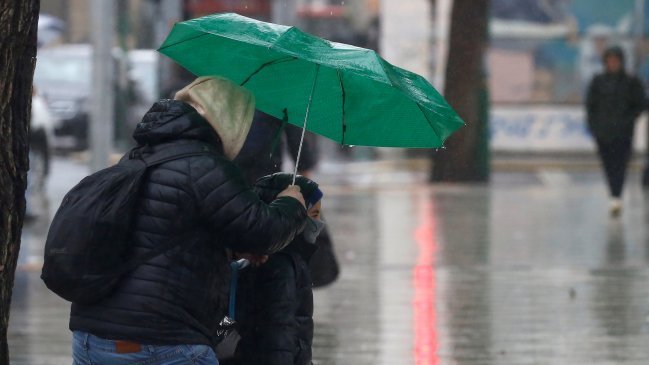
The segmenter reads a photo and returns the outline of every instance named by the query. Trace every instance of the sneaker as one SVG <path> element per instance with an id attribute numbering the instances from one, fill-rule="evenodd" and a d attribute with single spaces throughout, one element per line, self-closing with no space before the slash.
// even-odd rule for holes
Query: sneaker
<path id="1" fill-rule="evenodd" d="M 612 200 L 611 198 L 610 209 L 610 213 L 612 217 L 617 217 L 621 215 L 623 205 L 622 204 L 622 200 L 618 198 L 613 198 Z"/>

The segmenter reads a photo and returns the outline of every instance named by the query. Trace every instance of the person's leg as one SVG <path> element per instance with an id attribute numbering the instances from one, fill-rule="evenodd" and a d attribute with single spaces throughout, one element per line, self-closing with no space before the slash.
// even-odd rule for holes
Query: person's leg
<path id="1" fill-rule="evenodd" d="M 614 168 L 614 149 L 609 142 L 604 142 L 600 140 L 597 140 L 598 153 L 603 167 L 604 173 L 611 196 L 613 196 L 614 188 L 613 184 Z"/>
<path id="2" fill-rule="evenodd" d="M 628 165 L 631 157 L 632 141 L 624 139 L 626 140 L 617 141 L 611 144 L 611 167 L 610 176 L 611 195 L 616 199 L 621 199 Z"/>
<path id="3" fill-rule="evenodd" d="M 74 331 L 72 339 L 72 345 L 73 365 L 92 365 L 92 364 L 88 355 L 88 334 L 76 331 Z"/>
<path id="4" fill-rule="evenodd" d="M 207 365 L 219 365 L 219 362 L 214 351 L 210 346 L 204 345 L 182 345 L 174 347 L 180 351 L 182 356 L 179 356 L 168 362 L 160 363 L 166 365 L 180 365 L 184 364 Z"/>

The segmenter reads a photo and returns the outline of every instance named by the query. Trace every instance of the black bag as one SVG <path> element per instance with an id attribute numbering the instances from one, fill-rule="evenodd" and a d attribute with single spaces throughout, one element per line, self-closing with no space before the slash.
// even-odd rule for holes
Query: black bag
<path id="1" fill-rule="evenodd" d="M 47 287 L 62 298 L 75 303 L 86 304 L 97 302 L 109 294 L 123 275 L 129 271 L 172 248 L 170 244 L 141 257 L 129 258 L 130 236 L 133 214 L 138 198 L 140 187 L 144 181 L 147 168 L 180 158 L 206 154 L 212 151 L 209 146 L 193 144 L 180 147 L 175 146 L 173 151 L 163 151 L 143 158 L 140 152 L 147 147 L 136 148 L 115 165 L 99 171 L 85 178 L 66 194 L 51 224 L 45 246 L 44 263 L 41 276 Z"/>
<path id="2" fill-rule="evenodd" d="M 324 287 L 336 281 L 339 275 L 340 270 L 339 265 L 330 235 L 326 226 L 325 228 L 318 236 L 316 240 L 317 249 L 311 257 L 309 261 L 309 269 L 314 289 L 315 288 Z"/>
<path id="3" fill-rule="evenodd" d="M 643 188 L 645 188 L 645 189 L 649 188 L 649 161 L 648 161 L 643 170 L 642 179 L 641 183 L 642 183 Z"/>

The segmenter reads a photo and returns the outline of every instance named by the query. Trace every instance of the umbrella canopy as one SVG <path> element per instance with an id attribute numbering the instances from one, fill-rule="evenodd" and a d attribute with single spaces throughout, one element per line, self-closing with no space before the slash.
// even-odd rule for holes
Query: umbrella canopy
<path id="1" fill-rule="evenodd" d="M 305 123 L 308 130 L 343 144 L 371 146 L 420 148 L 440 147 L 450 134 L 463 125 L 462 121 L 437 91 L 423 77 L 392 65 L 370 50 L 325 40 L 306 33 L 296 28 L 262 22 L 235 14 L 228 13 L 213 15 L 177 23 L 159 50 L 198 76 L 219 75 L 246 87 L 256 95 L 257 109 L 281 119 L 287 116 L 290 123 L 301 126 Z"/>

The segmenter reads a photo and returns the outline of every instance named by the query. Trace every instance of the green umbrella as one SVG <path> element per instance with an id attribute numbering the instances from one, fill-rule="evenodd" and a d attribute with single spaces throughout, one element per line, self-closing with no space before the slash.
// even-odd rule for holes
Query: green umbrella
<path id="1" fill-rule="evenodd" d="M 448 136 L 464 123 L 443 98 L 423 77 L 392 65 L 371 50 L 328 41 L 306 33 L 296 28 L 258 21 L 237 14 L 226 13 L 210 15 L 176 24 L 159 50 L 198 76 L 218 75 L 244 86 L 255 94 L 257 109 L 345 145 L 421 148 L 440 148 Z"/>

